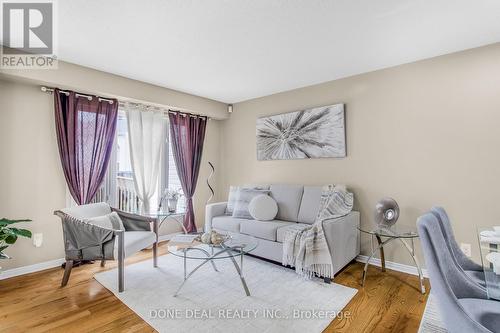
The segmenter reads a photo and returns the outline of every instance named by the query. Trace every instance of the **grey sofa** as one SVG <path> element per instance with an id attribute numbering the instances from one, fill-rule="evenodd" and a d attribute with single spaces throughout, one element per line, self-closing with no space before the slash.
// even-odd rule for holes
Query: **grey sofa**
<path id="1" fill-rule="evenodd" d="M 270 190 L 270 196 L 274 198 L 278 205 L 278 213 L 275 219 L 271 221 L 262 221 L 234 218 L 230 215 L 226 215 L 227 202 L 212 203 L 206 206 L 205 231 L 214 230 L 224 234 L 237 235 L 242 238 L 249 237 L 255 237 L 259 239 L 259 246 L 250 254 L 281 263 L 283 254 L 282 245 L 284 235 L 287 228 L 297 223 L 306 224 L 313 224 L 318 213 L 321 194 L 321 186 L 288 185 L 274 184 L 258 187 Z M 360 240 L 358 227 L 360 222 L 359 212 L 353 211 L 347 215 L 343 217 L 323 221 L 323 226 L 332 259 L 334 274 L 338 272 L 358 255 L 360 251 Z"/>

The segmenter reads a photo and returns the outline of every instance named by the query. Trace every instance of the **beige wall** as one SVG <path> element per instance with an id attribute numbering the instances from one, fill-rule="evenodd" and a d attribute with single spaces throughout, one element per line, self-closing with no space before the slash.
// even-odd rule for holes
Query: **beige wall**
<path id="1" fill-rule="evenodd" d="M 399 202 L 401 213 L 399 224 L 413 226 L 418 216 L 434 205 L 442 205 L 448 210 L 459 242 L 472 243 L 473 257 L 478 258 L 478 246 L 475 228 L 479 225 L 500 225 L 500 211 L 497 204 L 500 199 L 500 43 L 490 46 L 449 55 L 273 95 L 236 104 L 229 120 L 223 122 L 223 166 L 220 187 L 226 195 L 229 184 L 258 183 L 295 183 L 306 184 L 345 183 L 355 194 L 355 209 L 361 211 L 361 224 L 368 227 L 372 222 L 372 212 L 376 201 L 385 196 L 392 196 Z M 335 103 L 346 103 L 347 157 L 342 159 L 324 159 L 281 161 L 256 161 L 255 124 L 258 117 Z M 409 264 L 410 260 L 401 247 L 391 247 L 386 254 L 387 260 Z M 363 236 L 362 251 L 365 255 L 369 247 L 368 239 Z"/>
<path id="2" fill-rule="evenodd" d="M 0 217 L 17 218 L 29 218 L 34 221 L 23 225 L 36 233 L 43 232 L 44 242 L 42 248 L 35 248 L 29 239 L 21 239 L 5 251 L 14 258 L 0 262 L 4 270 L 65 257 L 64 256 L 61 224 L 59 219 L 52 215 L 54 210 L 66 207 L 66 186 L 58 154 L 53 113 L 52 95 L 41 92 L 39 86 L 17 82 L 0 81 Z M 195 211 L 198 225 L 202 225 L 204 217 L 204 205 L 209 193 L 204 182 L 209 173 L 207 161 L 212 161 L 217 167 L 219 163 L 220 121 L 210 120 L 208 124 L 203 158 L 195 201 Z M 173 223 L 161 228 L 164 233 L 178 230 Z M 215 176 L 213 182 L 218 183 Z"/>
<path id="3" fill-rule="evenodd" d="M 5 269 L 27 265 L 64 257 L 61 227 L 60 223 L 52 214 L 54 210 L 64 206 L 65 202 L 65 182 L 59 160 L 56 139 L 51 96 L 40 92 L 39 88 L 22 84 L 0 81 L 0 154 L 1 158 L 0 169 L 0 216 L 13 219 L 30 218 L 33 222 L 22 225 L 28 228 L 34 233 L 42 232 L 44 236 L 44 243 L 42 248 L 35 248 L 29 239 L 21 239 L 5 251 L 14 259 L 1 261 L 0 265 Z"/>

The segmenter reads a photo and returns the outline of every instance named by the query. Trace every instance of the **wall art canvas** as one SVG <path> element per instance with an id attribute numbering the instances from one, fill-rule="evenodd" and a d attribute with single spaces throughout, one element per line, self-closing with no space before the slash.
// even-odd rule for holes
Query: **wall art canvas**
<path id="1" fill-rule="evenodd" d="M 257 119 L 256 131 L 257 141 L 257 160 L 282 160 L 299 159 L 322 158 L 338 158 L 346 156 L 345 131 L 344 104 L 337 104 L 319 107 Z"/>

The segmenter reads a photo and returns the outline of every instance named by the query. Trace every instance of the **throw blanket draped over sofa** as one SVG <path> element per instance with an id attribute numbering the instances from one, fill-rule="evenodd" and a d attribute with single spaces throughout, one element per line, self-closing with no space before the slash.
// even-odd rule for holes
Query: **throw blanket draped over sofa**
<path id="1" fill-rule="evenodd" d="M 322 189 L 319 211 L 314 224 L 306 227 L 302 225 L 298 224 L 289 228 L 285 234 L 283 244 L 283 257 L 282 264 L 294 267 L 297 273 L 303 276 L 310 278 L 315 274 L 324 277 L 332 278 L 334 274 L 332 261 L 330 253 L 323 229 L 323 221 L 329 219 L 341 217 L 351 213 L 353 206 L 353 194 L 348 192 L 344 186 L 338 185 L 326 185 Z"/>

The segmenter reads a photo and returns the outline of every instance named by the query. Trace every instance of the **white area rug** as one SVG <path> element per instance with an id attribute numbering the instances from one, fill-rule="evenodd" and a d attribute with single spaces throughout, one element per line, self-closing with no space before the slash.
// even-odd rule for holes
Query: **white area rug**
<path id="1" fill-rule="evenodd" d="M 443 322 L 442 322 L 439 310 L 436 300 L 431 292 L 428 298 L 425 310 L 420 324 L 419 333 L 446 333 L 447 331 L 445 327 Z"/>
<path id="2" fill-rule="evenodd" d="M 119 299 L 159 332 L 310 332 L 322 332 L 336 316 L 347 316 L 351 315 L 341 311 L 354 296 L 358 290 L 336 284 L 325 284 L 321 279 L 305 280 L 300 277 L 292 270 L 254 258 L 246 256 L 244 260 L 244 273 L 251 295 L 247 298 L 232 262 L 228 259 L 218 259 L 216 262 L 219 272 L 215 272 L 210 264 L 203 266 L 189 279 L 177 297 L 172 296 L 183 281 L 183 260 L 173 255 L 159 256 L 159 268 L 152 268 L 152 259 L 125 267 L 125 292 L 117 293 L 117 274 L 116 269 L 96 274 L 95 279 L 116 295 Z M 188 272 L 199 262 L 198 260 L 188 260 Z"/>

